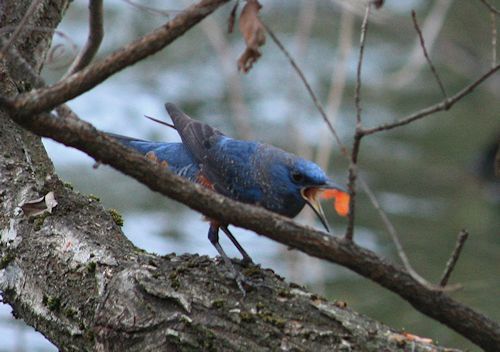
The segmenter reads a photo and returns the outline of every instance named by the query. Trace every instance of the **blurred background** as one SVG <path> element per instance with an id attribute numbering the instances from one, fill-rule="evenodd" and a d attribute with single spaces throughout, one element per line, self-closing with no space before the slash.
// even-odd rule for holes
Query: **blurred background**
<path id="1" fill-rule="evenodd" d="M 414 268 L 431 282 L 438 282 L 460 229 L 466 228 L 471 234 L 450 282 L 464 285 L 451 296 L 499 321 L 500 314 L 500 184 L 493 171 L 493 160 L 500 136 L 500 79 L 498 73 L 447 112 L 440 113 L 401 128 L 367 137 L 361 144 L 360 170 L 394 225 Z M 317 162 L 338 182 L 346 183 L 348 165 L 303 85 L 283 54 L 269 38 L 262 50 L 263 55 L 247 76 L 238 72 L 236 63 L 245 46 L 238 31 L 227 34 L 227 22 L 232 2 L 158 54 L 113 76 L 98 87 L 70 102 L 77 114 L 101 130 L 152 140 L 179 141 L 175 131 L 145 119 L 146 115 L 170 121 L 162 105 L 167 101 L 175 103 L 193 117 L 217 127 L 228 135 L 270 143 Z M 431 57 L 450 96 L 487 71 L 492 64 L 492 28 L 498 28 L 482 1 L 410 0 L 404 1 L 387 1 L 382 10 L 372 12 L 367 37 L 362 79 L 363 124 L 369 127 L 392 121 L 442 100 L 443 96 L 424 59 L 411 18 L 411 10 L 415 8 Z M 351 147 L 355 119 L 354 90 L 360 27 L 365 5 L 363 1 L 260 0 L 262 4 L 261 17 L 274 31 L 301 67 L 345 145 Z M 137 182 L 105 166 L 93 169 L 93 160 L 79 151 L 45 140 L 45 144 L 61 178 L 83 193 L 96 195 L 107 208 L 116 208 L 124 217 L 124 233 L 140 248 L 161 255 L 172 252 L 217 255 L 206 236 L 208 228 L 201 215 L 180 204 L 153 193 Z M 346 301 L 349 306 L 395 328 L 431 338 L 442 345 L 476 351 L 476 347 L 449 329 L 419 313 L 397 296 L 345 269 L 299 253 L 246 230 L 234 228 L 233 232 L 255 261 L 287 278 L 331 299 Z M 105 2 L 105 37 L 97 60 L 163 23 L 193 1 L 170 1 L 110 0 Z M 87 35 L 87 1 L 79 0 L 72 3 L 53 43 L 54 48 L 45 67 L 44 78 L 53 83 L 62 76 L 79 48 L 84 45 Z M 399 258 L 380 218 L 364 193 L 358 197 L 355 238 L 357 242 L 397 263 Z M 12 318 L 10 306 L 0 305 L 0 351 L 54 351 L 55 347 L 23 322 Z M 335 214 L 330 204 L 324 204 L 334 236 L 342 236 L 346 221 Z M 313 215 L 304 211 L 297 221 L 320 228 Z M 232 257 L 238 255 L 229 242 L 222 242 Z M 489 0 L 492 5 L 499 7 L 499 0 Z"/>

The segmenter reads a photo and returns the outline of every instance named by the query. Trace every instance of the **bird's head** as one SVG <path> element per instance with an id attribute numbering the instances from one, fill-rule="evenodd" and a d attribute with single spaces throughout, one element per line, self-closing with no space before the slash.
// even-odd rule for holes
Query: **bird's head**
<path id="1" fill-rule="evenodd" d="M 287 215 L 293 217 L 302 209 L 306 203 L 312 209 L 328 232 L 329 230 L 323 210 L 319 200 L 324 199 L 335 198 L 335 208 L 338 214 L 344 216 L 348 214 L 349 200 L 349 195 L 345 188 L 336 183 L 326 176 L 325 172 L 315 163 L 285 152 L 281 153 L 272 153 L 276 156 L 272 162 L 271 171 L 273 180 L 281 180 L 280 185 L 274 184 L 274 191 L 282 194 L 286 192 L 288 196 L 281 199 L 287 199 L 288 204 L 284 204 L 284 207 L 289 207 L 290 211 Z"/>
<path id="2" fill-rule="evenodd" d="M 321 198 L 335 198 L 335 208 L 338 214 L 343 216 L 347 215 L 349 203 L 349 195 L 344 188 L 327 177 L 323 170 L 316 164 L 307 160 L 298 158 L 290 167 L 290 178 L 299 188 L 300 194 L 307 204 L 315 213 L 327 231 L 330 231 L 320 202 Z"/>

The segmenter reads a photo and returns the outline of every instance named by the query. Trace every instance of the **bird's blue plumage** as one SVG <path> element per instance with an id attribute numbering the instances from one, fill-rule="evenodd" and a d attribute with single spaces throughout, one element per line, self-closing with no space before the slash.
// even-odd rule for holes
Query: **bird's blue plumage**
<path id="1" fill-rule="evenodd" d="M 244 202 L 259 205 L 267 209 L 289 217 L 294 217 L 300 212 L 306 203 L 300 191 L 307 187 L 321 187 L 330 181 L 318 165 L 270 145 L 253 141 L 236 140 L 226 136 L 219 131 L 207 125 L 192 119 L 178 109 L 172 104 L 167 104 L 167 109 L 184 144 L 199 164 L 201 171 L 214 185 L 215 190 L 232 198 Z"/>
<path id="2" fill-rule="evenodd" d="M 109 133 L 109 136 L 166 167 L 173 172 L 194 182 L 200 183 L 222 194 L 239 201 L 261 206 L 271 211 L 290 217 L 296 216 L 306 204 L 310 205 L 319 217 L 323 224 L 328 228 L 322 211 L 316 199 L 316 191 L 323 188 L 332 188 L 341 189 L 328 178 L 320 167 L 314 163 L 270 145 L 254 141 L 235 140 L 208 125 L 192 119 L 172 104 L 167 103 L 166 108 L 172 119 L 175 128 L 182 139 L 182 143 L 166 143 L 141 140 Z M 227 224 L 222 224 L 217 221 L 211 221 L 208 237 L 219 253 L 234 271 L 231 263 L 218 242 L 219 227 L 223 230 L 241 253 L 245 261 L 251 261 L 251 259 L 227 228 Z M 244 291 L 239 281 L 240 288 Z"/>
<path id="3" fill-rule="evenodd" d="M 170 107 L 169 112 L 176 128 L 182 139 L 182 143 L 172 143 L 152 142 L 111 134 L 110 135 L 129 147 L 149 156 L 152 152 L 159 162 L 166 161 L 171 171 L 192 181 L 198 181 L 200 174 L 218 192 L 239 201 L 261 206 L 271 211 L 290 217 L 296 216 L 307 203 L 300 191 L 307 187 L 321 187 L 330 181 L 321 168 L 314 163 L 270 145 L 254 141 L 236 140 L 207 125 L 192 119 L 174 107 Z"/>
<path id="4" fill-rule="evenodd" d="M 144 155 L 153 155 L 160 162 L 166 162 L 168 169 L 178 175 L 186 178 L 195 183 L 200 170 L 198 165 L 193 158 L 191 154 L 182 143 L 176 143 L 154 142 L 137 139 L 132 138 L 110 133 L 107 134 L 116 139 L 126 146 Z"/>

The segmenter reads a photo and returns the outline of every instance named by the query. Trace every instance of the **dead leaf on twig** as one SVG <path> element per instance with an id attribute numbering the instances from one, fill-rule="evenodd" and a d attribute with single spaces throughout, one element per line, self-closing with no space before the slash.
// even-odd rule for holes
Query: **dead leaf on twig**
<path id="1" fill-rule="evenodd" d="M 54 193 L 51 191 L 44 196 L 40 198 L 24 202 L 20 206 L 24 214 L 29 217 L 32 216 L 37 216 L 46 213 L 52 213 L 52 209 L 57 206 L 58 202 L 55 198 Z"/>
<path id="2" fill-rule="evenodd" d="M 256 62 L 261 55 L 259 47 L 265 44 L 265 29 L 258 16 L 259 12 L 262 6 L 257 0 L 247 0 L 247 1 L 240 15 L 239 22 L 239 28 L 245 40 L 247 46 L 244 52 L 238 60 L 238 69 L 243 71 L 245 73 L 249 72 L 254 62 Z"/>
<path id="3" fill-rule="evenodd" d="M 372 0 L 372 4 L 374 5 L 376 9 L 380 9 L 384 4 L 384 0 Z"/>

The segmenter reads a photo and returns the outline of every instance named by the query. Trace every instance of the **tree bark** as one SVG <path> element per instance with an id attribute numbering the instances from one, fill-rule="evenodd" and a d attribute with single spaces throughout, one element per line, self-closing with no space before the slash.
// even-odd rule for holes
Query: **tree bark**
<path id="1" fill-rule="evenodd" d="M 256 285 L 244 299 L 223 264 L 203 256 L 191 255 L 158 257 L 143 252 L 132 245 L 122 233 L 113 216 L 98 201 L 74 191 L 59 180 L 39 138 L 15 124 L 3 109 L 0 113 L 0 254 L 0 287 L 4 301 L 13 307 L 14 314 L 40 331 L 61 350 L 218 350 L 260 350 L 328 351 L 335 350 L 358 351 L 425 351 L 430 345 L 421 341 L 411 341 L 384 325 L 311 293 L 299 286 L 287 283 L 271 271 L 254 267 L 240 268 Z M 15 47 L 37 73 L 41 70 L 52 36 L 46 32 L 30 32 L 20 35 Z M 10 97 L 23 92 L 33 83 L 6 60 L 0 63 L 0 95 Z M 68 4 L 65 0 L 41 1 L 30 22 L 34 26 L 55 28 L 61 19 Z M 30 1 L 6 0 L 0 4 L 0 27 L 15 26 L 29 7 Z M 49 192 L 54 192 L 58 204 L 51 213 L 28 217 L 18 207 L 24 202 L 39 198 Z M 436 350 L 446 350 L 434 345 Z"/>

